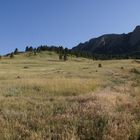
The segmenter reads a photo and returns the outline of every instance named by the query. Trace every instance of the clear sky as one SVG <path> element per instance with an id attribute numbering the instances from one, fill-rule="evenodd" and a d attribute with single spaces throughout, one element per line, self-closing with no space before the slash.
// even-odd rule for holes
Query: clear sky
<path id="1" fill-rule="evenodd" d="M 0 54 L 8 53 L 16 48 L 19 48 L 19 50 L 23 50 L 27 45 L 31 46 L 36 47 L 42 44 L 53 45 L 61 45 L 65 47 L 73 47 L 81 42 L 84 42 L 94 37 L 97 37 L 103 34 L 110 33 L 127 33 L 133 30 L 135 26 L 140 24 L 140 0 L 0 0 Z"/>

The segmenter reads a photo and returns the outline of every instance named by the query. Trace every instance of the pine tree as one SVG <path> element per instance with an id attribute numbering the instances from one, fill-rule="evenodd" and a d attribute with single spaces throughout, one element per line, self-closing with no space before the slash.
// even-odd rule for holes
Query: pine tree
<path id="1" fill-rule="evenodd" d="M 33 50 L 34 50 L 32 46 L 30 46 L 28 50 L 28 51 L 33 52 Z"/>
<path id="2" fill-rule="evenodd" d="M 14 59 L 14 55 L 13 51 L 10 55 L 11 60 L 13 57 Z"/>
<path id="3" fill-rule="evenodd" d="M 65 52 L 64 57 L 64 61 L 67 61 L 67 54 Z"/>
<path id="4" fill-rule="evenodd" d="M 14 55 L 18 54 L 18 48 L 16 48 L 14 52 Z"/>
<path id="5" fill-rule="evenodd" d="M 27 45 L 25 51 L 26 52 L 30 51 L 29 50 L 29 47 Z"/>
<path id="6" fill-rule="evenodd" d="M 62 56 L 63 57 L 61 53 L 59 55 L 59 60 L 62 60 Z"/>
<path id="7" fill-rule="evenodd" d="M 38 49 L 34 48 L 34 55 L 37 55 L 37 50 Z"/>
<path id="8" fill-rule="evenodd" d="M 61 45 L 59 48 L 59 60 L 62 60 L 63 54 L 63 47 Z"/>
<path id="9" fill-rule="evenodd" d="M 67 56 L 68 50 L 66 47 L 64 50 L 64 61 L 67 61 L 68 60 Z"/>

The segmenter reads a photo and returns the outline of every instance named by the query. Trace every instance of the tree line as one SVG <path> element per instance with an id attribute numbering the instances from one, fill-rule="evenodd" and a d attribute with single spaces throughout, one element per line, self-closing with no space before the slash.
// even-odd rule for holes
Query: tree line
<path id="1" fill-rule="evenodd" d="M 25 51 L 26 52 L 29 52 L 34 54 L 35 55 L 40 52 L 43 51 L 48 51 L 57 53 L 59 57 L 59 60 L 62 60 L 67 61 L 68 59 L 68 57 L 78 57 L 76 58 L 80 57 L 96 60 L 103 60 L 120 59 L 130 59 L 128 58 L 136 59 L 140 59 L 140 53 L 137 52 L 132 54 L 103 54 L 95 53 L 91 53 L 87 51 L 82 51 L 76 50 L 65 48 L 62 46 L 52 46 L 42 45 L 38 47 L 26 46 Z M 6 56 L 10 56 L 10 58 L 14 58 L 14 55 L 16 55 L 20 53 L 25 53 L 23 52 L 21 52 L 17 49 L 19 48 L 14 48 L 16 49 L 12 52 L 6 55 Z M 0 57 L 1 59 L 1 55 Z"/>

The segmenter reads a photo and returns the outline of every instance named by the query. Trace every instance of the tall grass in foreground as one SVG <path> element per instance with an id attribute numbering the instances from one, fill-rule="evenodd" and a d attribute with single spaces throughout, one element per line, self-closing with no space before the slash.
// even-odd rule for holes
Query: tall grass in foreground
<path id="1" fill-rule="evenodd" d="M 0 138 L 8 140 L 18 140 L 22 139 L 27 140 L 113 140 L 138 140 L 140 136 L 140 103 L 139 101 L 140 97 L 137 92 L 133 92 L 133 96 L 127 92 L 127 94 L 122 92 L 121 93 L 109 90 L 108 90 L 93 94 L 89 94 L 77 96 L 49 96 L 48 94 L 42 96 L 36 93 L 35 96 L 12 96 L 4 97 L 0 99 Z"/>
<path id="2" fill-rule="evenodd" d="M 28 94 L 26 95 L 33 94 L 39 94 L 40 96 L 43 94 L 47 94 L 59 96 L 61 95 L 68 96 L 83 94 L 95 91 L 95 89 L 99 86 L 99 82 L 97 80 L 89 79 L 73 79 L 75 78 L 69 79 L 64 78 L 60 79 L 61 78 L 57 79 L 45 79 L 47 80 L 39 79 L 26 79 L 22 80 L 19 79 L 13 82 L 12 80 L 5 83 L 5 81 L 0 85 L 1 89 L 1 93 L 5 94 L 4 95 L 10 94 L 14 96 L 14 94 L 17 95 L 22 93 L 23 94 Z M 5 85 L 5 84 L 7 84 L 6 88 Z M 6 91 L 6 94 L 5 93 Z"/>

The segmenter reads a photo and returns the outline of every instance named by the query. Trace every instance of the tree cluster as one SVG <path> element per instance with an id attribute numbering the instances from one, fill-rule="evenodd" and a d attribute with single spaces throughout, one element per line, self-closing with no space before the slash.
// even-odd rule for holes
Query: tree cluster
<path id="1" fill-rule="evenodd" d="M 71 50 L 67 48 L 63 48 L 62 46 L 56 47 L 58 46 L 52 46 L 42 45 L 36 48 L 34 48 L 31 46 L 29 47 L 28 45 L 25 49 L 25 52 L 34 52 L 35 54 L 42 51 L 47 51 L 54 52 L 58 54 L 59 54 L 59 59 L 62 60 L 66 61 L 68 59 L 68 55 L 71 55 Z"/>
<path id="2" fill-rule="evenodd" d="M 70 54 L 69 50 L 67 49 L 69 48 L 65 48 L 65 50 L 62 46 L 60 47 L 59 48 L 59 60 L 62 60 L 67 61 L 68 59 L 68 54 Z"/>
<path id="3" fill-rule="evenodd" d="M 99 53 L 91 53 L 87 51 L 78 51 L 80 50 L 73 51 L 72 49 L 71 53 L 77 57 L 82 57 L 95 60 L 106 60 L 121 59 L 140 59 L 140 51 L 138 51 L 134 53 L 130 53 L 122 54 L 124 53 L 120 54 L 115 54 L 101 53 L 103 54 Z"/>
<path id="4" fill-rule="evenodd" d="M 136 59 L 140 59 L 140 51 L 138 51 L 134 53 L 134 52 L 130 54 L 116 54 L 102 53 L 104 54 L 98 53 L 94 53 L 87 51 L 74 50 L 72 49 L 64 48 L 61 46 L 57 47 L 59 46 L 52 46 L 42 45 L 36 48 L 32 47 L 33 46 L 28 46 L 25 48 L 25 52 L 30 52 L 35 54 L 33 55 L 35 55 L 40 52 L 43 51 L 48 51 L 57 53 L 59 56 L 59 60 L 64 60 L 65 62 L 68 58 L 68 56 L 75 57 L 80 57 L 96 60 L 104 60 L 121 59 L 131 59 L 129 58 Z M 7 57 L 9 55 L 11 59 L 12 57 L 13 59 L 14 55 L 16 55 L 20 53 L 17 47 L 12 53 L 8 54 L 7 53 Z"/>

